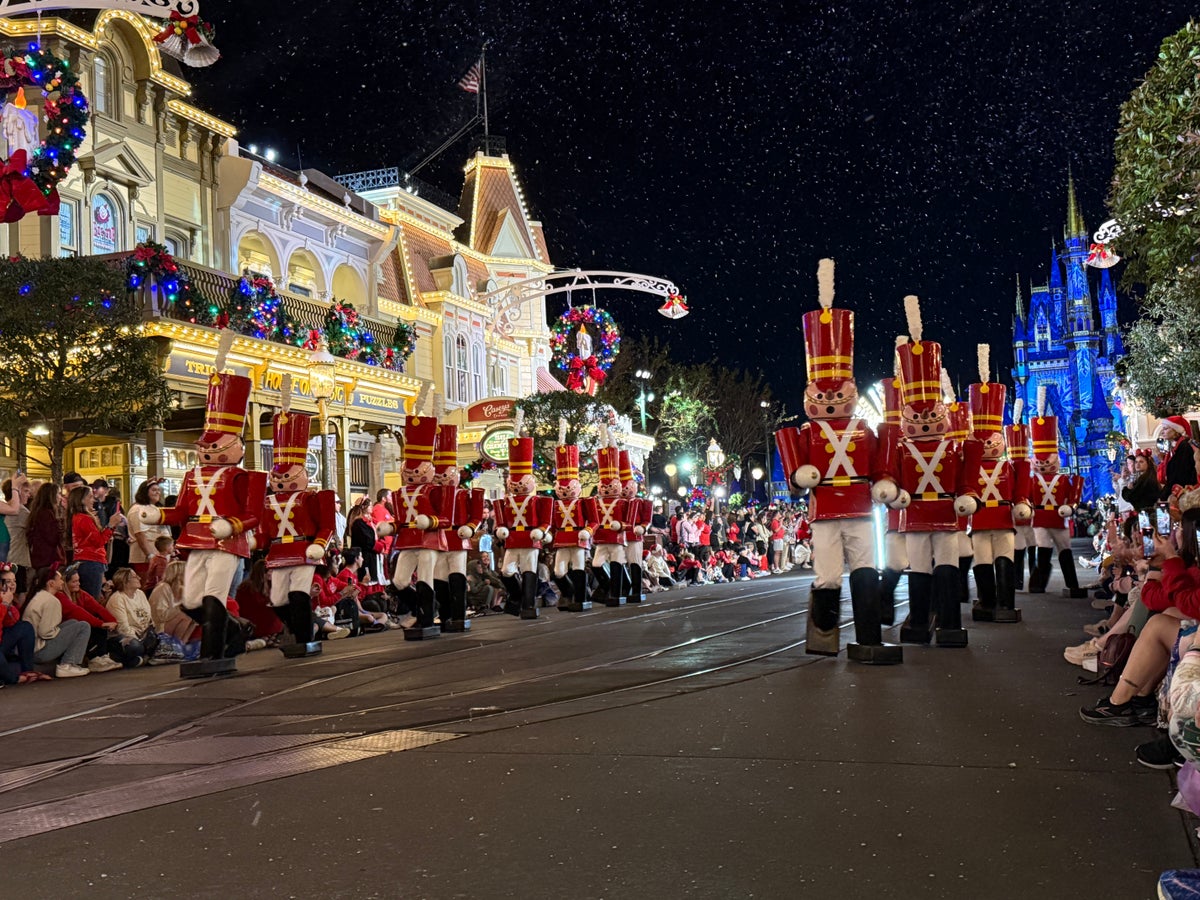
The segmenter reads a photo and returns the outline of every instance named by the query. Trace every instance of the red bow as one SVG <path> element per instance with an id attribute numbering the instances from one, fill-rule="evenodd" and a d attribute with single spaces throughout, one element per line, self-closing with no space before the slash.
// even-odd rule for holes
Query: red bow
<path id="1" fill-rule="evenodd" d="M 4 209 L 1 221 L 9 223 L 18 221 L 27 214 L 44 209 L 48 203 L 47 198 L 32 180 L 25 173 L 27 165 L 27 155 L 25 149 L 19 149 L 0 167 L 0 208 Z"/>
<path id="2" fill-rule="evenodd" d="M 599 366 L 597 358 L 593 355 L 585 359 L 578 357 L 572 358 L 569 362 L 567 384 L 568 389 L 578 392 L 582 392 L 587 387 L 590 394 L 595 394 L 595 388 L 604 382 L 606 374 Z M 591 386 L 585 381 L 585 377 L 591 380 Z"/>
<path id="3" fill-rule="evenodd" d="M 166 28 L 152 39 L 156 42 L 162 43 L 179 33 L 185 36 L 189 44 L 195 45 L 201 43 L 201 36 L 198 29 L 200 22 L 199 16 L 195 15 L 184 17 L 175 9 L 171 14 Z"/>

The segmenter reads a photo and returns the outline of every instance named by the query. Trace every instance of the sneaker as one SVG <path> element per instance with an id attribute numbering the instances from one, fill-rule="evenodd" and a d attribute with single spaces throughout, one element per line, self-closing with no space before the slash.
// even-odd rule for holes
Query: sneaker
<path id="1" fill-rule="evenodd" d="M 416 616 L 410 614 L 410 615 L 404 617 L 399 623 L 402 628 L 406 629 L 414 627 L 418 621 Z"/>
<path id="2" fill-rule="evenodd" d="M 1109 698 L 1105 697 L 1092 707 L 1081 707 L 1080 716 L 1082 720 L 1090 724 L 1126 727 L 1139 724 L 1132 703 L 1113 704 Z"/>
<path id="3" fill-rule="evenodd" d="M 265 649 L 266 645 L 266 640 L 259 638 L 255 638 L 246 642 L 246 651 L 253 651 Z"/>
<path id="4" fill-rule="evenodd" d="M 1155 695 L 1144 697 L 1135 697 L 1130 701 L 1135 717 L 1140 724 L 1153 725 L 1157 722 L 1158 714 L 1158 701 Z"/>
<path id="5" fill-rule="evenodd" d="M 350 635 L 349 629 L 342 627 L 337 627 L 334 631 L 324 634 L 323 637 L 327 640 L 333 640 L 344 639 Z"/>
<path id="6" fill-rule="evenodd" d="M 1074 665 L 1082 665 L 1085 659 L 1098 657 L 1099 649 L 1094 638 L 1090 640 L 1080 645 L 1073 647 L 1069 647 L 1064 650 L 1064 658 L 1070 663 Z"/>
<path id="7" fill-rule="evenodd" d="M 78 665 L 68 664 L 58 664 L 55 669 L 55 678 L 70 678 L 90 675 L 89 669 L 83 667 Z"/>
<path id="8" fill-rule="evenodd" d="M 1096 656 L 1085 657 L 1080 664 L 1086 671 L 1094 674 L 1098 674 L 1098 655 Z"/>
<path id="9" fill-rule="evenodd" d="M 1184 759 L 1175 747 L 1168 736 L 1165 735 L 1155 740 L 1139 745 L 1135 750 L 1135 757 L 1140 764 L 1150 769 L 1170 770 L 1183 765 Z"/>
<path id="10" fill-rule="evenodd" d="M 123 666 L 115 661 L 109 655 L 102 655 L 96 657 L 89 661 L 87 667 L 90 672 L 100 673 L 123 668 Z"/>
<path id="11" fill-rule="evenodd" d="M 386 623 L 387 629 L 392 630 L 397 630 L 401 629 L 401 625 L 397 622 L 393 620 L 389 619 Z M 471 614 L 469 610 L 467 613 L 468 619 Z"/>
<path id="12" fill-rule="evenodd" d="M 1093 637 L 1098 637 L 1103 635 L 1108 631 L 1107 618 L 1097 623 L 1085 625 L 1083 631 Z"/>

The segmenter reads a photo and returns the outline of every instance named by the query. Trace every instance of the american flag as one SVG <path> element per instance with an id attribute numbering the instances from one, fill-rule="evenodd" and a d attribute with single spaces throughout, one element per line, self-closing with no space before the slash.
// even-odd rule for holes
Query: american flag
<path id="1" fill-rule="evenodd" d="M 480 90 L 481 72 L 481 61 L 477 61 L 458 82 L 458 86 L 464 91 L 470 93 L 478 94 Z"/>

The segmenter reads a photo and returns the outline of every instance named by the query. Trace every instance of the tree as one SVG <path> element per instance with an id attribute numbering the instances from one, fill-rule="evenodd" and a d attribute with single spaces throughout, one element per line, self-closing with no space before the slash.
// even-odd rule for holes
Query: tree
<path id="1" fill-rule="evenodd" d="M 580 479 L 585 489 L 598 481 L 593 464 L 585 465 L 583 460 L 593 458 L 599 439 L 598 422 L 609 420 L 608 407 L 587 394 L 562 390 L 535 394 L 519 400 L 515 406 L 524 412 L 524 433 L 534 439 L 534 474 L 541 487 L 550 487 L 554 484 L 555 450 L 558 441 L 560 417 L 568 422 L 567 442 L 578 444 L 580 448 Z"/>
<path id="2" fill-rule="evenodd" d="M 739 371 L 717 367 L 714 380 L 714 411 L 715 437 L 730 460 L 743 460 L 749 453 L 761 449 L 765 452 L 767 437 L 773 422 L 771 409 L 762 407 L 763 401 L 770 402 L 770 391 L 761 372 Z"/>
<path id="3" fill-rule="evenodd" d="M 120 268 L 93 258 L 74 258 L 31 260 L 17 258 L 0 263 L 0 332 L 3 336 L 4 361 L 0 366 L 0 423 L 12 433 L 23 433 L 34 425 L 44 425 L 49 433 L 38 441 L 48 449 L 53 480 L 62 480 L 64 451 L 73 441 L 101 431 L 135 432 L 162 423 L 175 401 L 161 369 L 156 341 L 141 331 L 142 307 L 137 295 L 126 292 L 125 276 Z"/>
<path id="4" fill-rule="evenodd" d="M 1197 241 L 1200 237 L 1200 24 L 1193 21 L 1163 41 L 1156 63 L 1121 109 L 1115 147 L 1115 166 L 1108 204 L 1111 213 L 1124 230 L 1113 246 L 1126 261 L 1125 280 L 1151 286 L 1196 264 Z"/>
<path id="5" fill-rule="evenodd" d="M 1200 269 L 1191 267 L 1178 277 L 1162 281 L 1150 288 L 1142 305 L 1142 316 L 1129 330 L 1124 368 L 1132 395 L 1156 417 L 1180 414 L 1200 405 Z"/>

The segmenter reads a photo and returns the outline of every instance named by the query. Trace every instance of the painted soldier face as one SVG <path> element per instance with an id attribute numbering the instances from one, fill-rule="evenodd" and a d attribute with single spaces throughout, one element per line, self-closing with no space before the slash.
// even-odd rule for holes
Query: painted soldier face
<path id="1" fill-rule="evenodd" d="M 1060 462 L 1057 453 L 1048 459 L 1034 459 L 1032 463 L 1033 470 L 1045 476 L 1052 476 L 1058 473 L 1060 466 Z"/>
<path id="2" fill-rule="evenodd" d="M 1005 448 L 1005 442 L 1002 434 L 993 431 L 983 442 L 983 459 L 992 460 L 1000 459 L 1004 452 Z"/>
<path id="3" fill-rule="evenodd" d="M 197 442 L 196 446 L 200 463 L 204 465 L 235 465 L 241 463 L 244 457 L 244 445 L 240 436 L 230 434 L 222 436 L 218 441 L 210 443 Z"/>
<path id="4" fill-rule="evenodd" d="M 273 470 L 270 477 L 271 487 L 275 493 L 286 493 L 306 490 L 309 484 L 309 478 L 306 470 L 302 465 L 294 464 L 283 471 Z"/>
<path id="5" fill-rule="evenodd" d="M 927 408 L 917 411 L 912 405 L 904 405 L 901 416 L 901 423 L 904 435 L 909 438 L 915 440 L 926 439 L 944 436 L 949 426 L 947 410 L 944 404 L 940 401 Z"/>
<path id="6" fill-rule="evenodd" d="M 508 492 L 517 496 L 526 496 L 535 493 L 536 489 L 536 480 L 532 474 L 528 474 L 515 479 L 510 476 L 506 482 Z"/>
<path id="7" fill-rule="evenodd" d="M 597 490 L 598 495 L 605 498 L 616 498 L 620 497 L 622 493 L 621 483 L 619 480 L 601 481 Z"/>
<path id="8" fill-rule="evenodd" d="M 637 486 L 636 481 L 623 481 L 621 484 L 621 496 L 626 499 L 632 499 L 636 498 L 637 492 Z"/>
<path id="9" fill-rule="evenodd" d="M 402 477 L 405 485 L 412 486 L 427 484 L 434 482 L 435 470 L 432 462 L 426 461 L 422 461 L 415 468 L 405 464 L 402 469 Z"/>
<path id="10" fill-rule="evenodd" d="M 459 485 L 461 478 L 461 472 L 457 466 L 453 466 L 441 471 L 434 473 L 434 483 L 440 485 L 455 487 Z"/>
<path id="11" fill-rule="evenodd" d="M 566 501 L 578 499 L 581 492 L 581 488 L 578 479 L 572 479 L 568 481 L 557 481 L 555 487 L 555 493 L 558 499 Z"/>
<path id="12" fill-rule="evenodd" d="M 851 380 L 837 381 L 830 379 L 822 379 L 809 383 L 806 387 L 804 397 L 805 415 L 814 420 L 846 418 L 852 417 L 857 405 L 858 395 L 855 382 Z"/>

